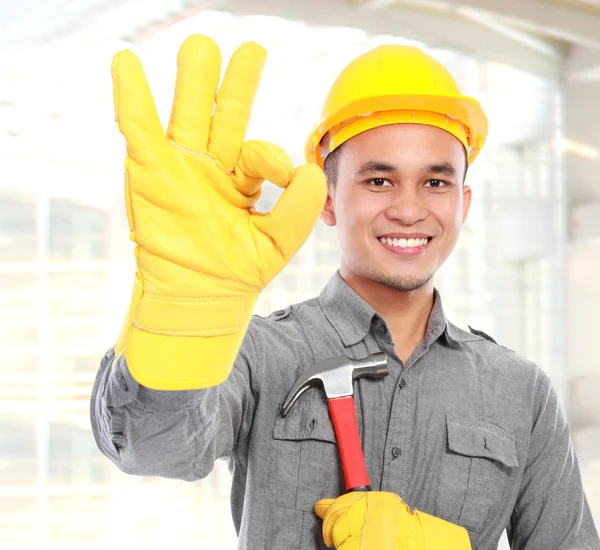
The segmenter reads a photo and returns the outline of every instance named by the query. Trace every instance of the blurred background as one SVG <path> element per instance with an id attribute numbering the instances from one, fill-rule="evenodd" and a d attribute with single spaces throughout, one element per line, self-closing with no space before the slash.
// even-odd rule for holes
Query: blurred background
<path id="1" fill-rule="evenodd" d="M 89 395 L 101 355 L 114 343 L 128 301 L 134 269 L 123 200 L 124 143 L 114 123 L 110 61 L 119 48 L 132 48 L 142 58 L 164 125 L 170 113 L 178 47 L 190 33 L 207 33 L 221 45 L 225 60 L 242 41 L 257 40 L 270 52 L 248 137 L 272 140 L 287 149 L 297 163 L 302 162 L 303 144 L 333 78 L 350 59 L 382 42 L 416 43 L 449 66 L 465 93 L 481 100 L 490 120 L 489 142 L 467 177 L 474 190 L 474 205 L 458 247 L 437 278 L 449 317 L 460 326 L 472 325 L 538 363 L 550 375 L 567 410 L 590 504 L 600 524 L 600 351 L 595 347 L 600 284 L 600 0 L 361 0 L 0 0 L 0 547 L 4 550 L 91 550 L 124 547 L 131 549 L 232 549 L 237 546 L 228 506 L 230 479 L 226 464 L 217 463 L 212 476 L 195 484 L 123 475 L 97 451 L 89 425 Z M 319 224 L 306 245 L 264 293 L 256 309 L 260 315 L 316 294 L 339 265 L 335 231 Z M 279 192 L 268 184 L 260 206 L 270 208 Z"/>

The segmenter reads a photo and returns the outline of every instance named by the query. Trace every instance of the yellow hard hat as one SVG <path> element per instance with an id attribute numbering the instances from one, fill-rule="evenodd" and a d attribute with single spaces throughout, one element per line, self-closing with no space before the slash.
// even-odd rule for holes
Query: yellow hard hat
<path id="1" fill-rule="evenodd" d="M 477 100 L 462 95 L 452 75 L 442 64 L 418 48 L 401 45 L 382 45 L 356 58 L 342 71 L 334 82 L 325 100 L 320 120 L 311 134 L 305 148 L 306 160 L 323 166 L 326 156 L 346 141 L 363 132 L 383 125 L 401 123 L 412 123 L 432 125 L 448 131 L 464 144 L 469 165 L 476 158 L 486 140 L 488 124 L 487 118 Z"/>

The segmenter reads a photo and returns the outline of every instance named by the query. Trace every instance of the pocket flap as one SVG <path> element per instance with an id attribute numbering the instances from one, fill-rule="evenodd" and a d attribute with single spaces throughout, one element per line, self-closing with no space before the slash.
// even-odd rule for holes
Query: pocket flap
<path id="1" fill-rule="evenodd" d="M 336 439 L 335 434 L 327 406 L 323 401 L 302 399 L 296 402 L 285 418 L 279 414 L 276 420 L 273 437 L 280 440 L 305 440 L 309 439 L 335 443 Z"/>
<path id="2" fill-rule="evenodd" d="M 500 462 L 509 467 L 518 467 L 518 462 L 514 435 L 490 423 L 465 417 L 447 415 L 447 422 L 448 444 L 450 451 L 466 456 L 486 458 Z"/>

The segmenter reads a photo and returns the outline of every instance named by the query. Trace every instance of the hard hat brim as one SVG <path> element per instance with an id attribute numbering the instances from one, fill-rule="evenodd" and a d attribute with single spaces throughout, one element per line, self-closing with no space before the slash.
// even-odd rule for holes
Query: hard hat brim
<path id="1" fill-rule="evenodd" d="M 345 121 L 361 116 L 369 115 L 375 112 L 402 110 L 429 111 L 448 116 L 461 122 L 468 129 L 470 150 L 468 154 L 468 163 L 472 163 L 479 153 L 487 137 L 488 129 L 488 120 L 479 102 L 471 97 L 463 96 L 408 95 L 389 95 L 361 99 L 345 105 L 330 116 L 324 118 L 317 124 L 306 143 L 305 152 L 307 162 L 316 163 L 322 167 L 324 159 L 321 154 L 320 145 L 323 138 L 330 130 Z"/>

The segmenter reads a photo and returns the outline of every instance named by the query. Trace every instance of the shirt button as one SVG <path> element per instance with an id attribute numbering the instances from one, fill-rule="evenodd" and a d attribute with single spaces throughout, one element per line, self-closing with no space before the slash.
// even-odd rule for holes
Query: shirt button
<path id="1" fill-rule="evenodd" d="M 404 378 L 402 378 L 399 383 L 399 388 L 403 390 L 406 385 L 406 382 Z"/>
<path id="2" fill-rule="evenodd" d="M 119 377 L 119 384 L 121 388 L 125 391 L 128 391 L 128 387 L 124 375 L 121 374 Z"/>
<path id="3" fill-rule="evenodd" d="M 378 331 L 381 335 L 385 335 L 387 333 L 387 329 L 385 325 L 380 325 L 379 324 Z"/>
<path id="4" fill-rule="evenodd" d="M 393 458 L 397 458 L 401 455 L 401 451 L 398 447 L 394 447 L 392 450 L 392 454 Z"/>

